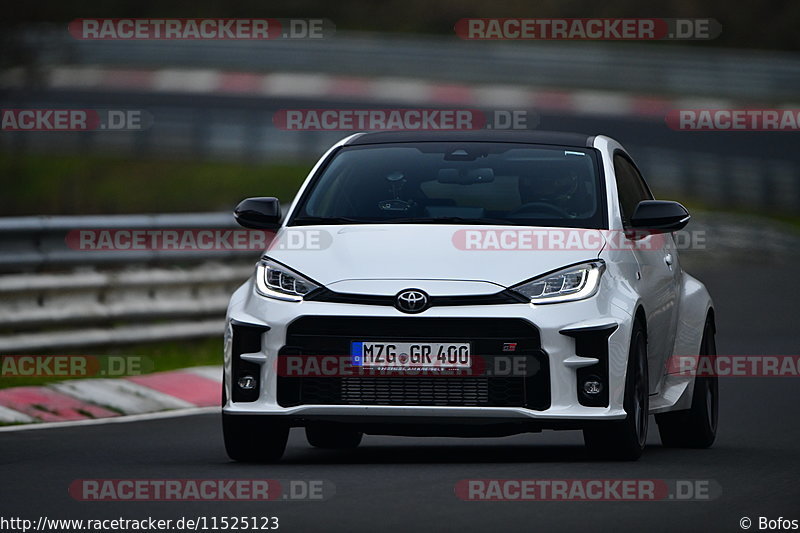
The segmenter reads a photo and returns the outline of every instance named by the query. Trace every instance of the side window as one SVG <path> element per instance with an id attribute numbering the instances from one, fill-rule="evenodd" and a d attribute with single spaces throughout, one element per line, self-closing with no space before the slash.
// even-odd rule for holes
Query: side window
<path id="1" fill-rule="evenodd" d="M 640 201 L 653 199 L 652 195 L 645 184 L 643 179 L 635 167 L 631 164 L 629 160 L 620 154 L 614 155 L 614 165 L 620 206 L 622 213 L 623 221 L 626 225 Z"/>

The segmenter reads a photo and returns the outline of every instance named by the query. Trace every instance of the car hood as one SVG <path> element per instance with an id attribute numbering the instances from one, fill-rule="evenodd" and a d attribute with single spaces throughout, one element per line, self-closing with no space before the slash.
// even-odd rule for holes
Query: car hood
<path id="1" fill-rule="evenodd" d="M 508 287 L 541 274 L 575 263 L 597 258 L 606 241 L 601 230 L 507 226 L 491 226 L 384 224 L 383 225 L 311 226 L 283 228 L 277 233 L 265 255 L 324 285 L 350 280 L 443 280 L 478 281 Z"/>

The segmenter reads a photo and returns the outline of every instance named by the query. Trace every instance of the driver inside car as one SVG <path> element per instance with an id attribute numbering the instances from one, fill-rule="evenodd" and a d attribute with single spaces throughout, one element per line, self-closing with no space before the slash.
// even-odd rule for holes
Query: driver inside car
<path id="1" fill-rule="evenodd" d="M 582 190 L 582 181 L 574 169 L 556 169 L 543 173 L 520 175 L 518 183 L 520 206 L 512 213 L 545 218 L 564 216 L 576 217 L 591 209 L 591 195 L 586 191 Z"/>

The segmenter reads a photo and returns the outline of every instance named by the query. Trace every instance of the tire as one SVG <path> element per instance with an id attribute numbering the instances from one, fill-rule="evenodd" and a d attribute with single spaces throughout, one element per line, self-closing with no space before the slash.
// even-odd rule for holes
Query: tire
<path id="1" fill-rule="evenodd" d="M 287 443 L 289 428 L 286 424 L 273 420 L 269 417 L 244 415 L 228 415 L 223 413 L 222 416 L 224 441 L 227 454 L 233 461 L 264 463 L 276 462 L 282 457 Z"/>
<path id="2" fill-rule="evenodd" d="M 690 409 L 663 413 L 655 416 L 663 446 L 673 448 L 708 448 L 715 442 L 718 424 L 718 413 L 719 391 L 717 376 L 703 376 L 695 378 L 692 402 Z M 705 323 L 701 345 L 700 356 L 711 356 L 716 355 L 716 349 L 713 322 L 709 316 Z"/>
<path id="3" fill-rule="evenodd" d="M 634 324 L 631 338 L 626 375 L 624 401 L 623 405 L 627 414 L 625 419 L 605 422 L 593 427 L 584 428 L 583 432 L 585 444 L 590 454 L 595 458 L 629 461 L 637 460 L 643 453 L 646 443 L 649 414 L 649 385 L 647 361 L 647 343 L 645 329 L 638 320 Z"/>
<path id="4" fill-rule="evenodd" d="M 364 433 L 358 431 L 352 430 L 333 424 L 313 424 L 306 427 L 306 437 L 310 445 L 318 448 L 329 449 L 353 449 L 359 446 Z"/>

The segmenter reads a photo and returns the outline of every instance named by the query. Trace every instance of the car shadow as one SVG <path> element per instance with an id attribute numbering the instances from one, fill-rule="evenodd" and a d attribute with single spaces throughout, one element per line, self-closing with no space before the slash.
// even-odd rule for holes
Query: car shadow
<path id="1" fill-rule="evenodd" d="M 591 460 L 583 446 L 517 445 L 499 445 L 483 444 L 461 445 L 434 444 L 428 445 L 367 445 L 351 450 L 329 450 L 295 447 L 287 450 L 282 462 L 289 464 L 429 464 L 551 462 L 582 462 Z"/>

